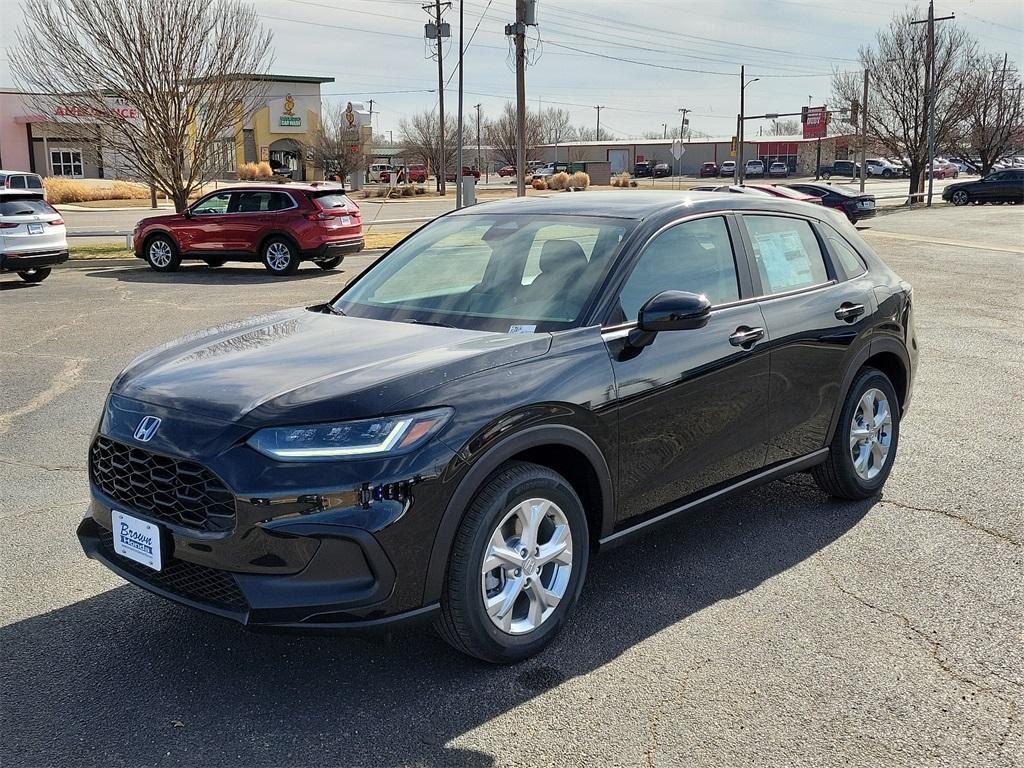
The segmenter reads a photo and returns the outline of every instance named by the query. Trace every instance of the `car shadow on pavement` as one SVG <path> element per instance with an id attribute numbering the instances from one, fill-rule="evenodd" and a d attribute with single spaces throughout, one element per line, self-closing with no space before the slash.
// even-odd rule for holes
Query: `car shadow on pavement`
<path id="1" fill-rule="evenodd" d="M 846 503 L 827 500 L 803 474 L 733 498 L 593 559 L 582 599 L 562 637 L 538 657 L 509 668 L 486 665 L 457 654 L 427 629 L 377 637 L 263 634 L 166 602 L 133 586 L 123 586 L 64 608 L 1 628 L 3 737 L 0 753 L 4 765 L 373 765 L 494 765 L 495 757 L 484 750 L 448 746 L 453 740 L 570 679 L 592 672 L 661 630 L 723 600 L 739 596 L 818 552 L 856 526 L 875 502 Z M 679 657 L 678 665 L 685 668 L 693 660 Z M 82 559 L 82 568 L 101 568 Z"/>
<path id="2" fill-rule="evenodd" d="M 314 279 L 345 274 L 346 269 L 322 270 L 312 264 L 302 265 L 296 273 L 286 276 L 277 276 L 269 274 L 261 264 L 243 264 L 214 268 L 203 265 L 183 265 L 177 272 L 165 273 L 156 272 L 141 262 L 139 267 L 105 268 L 87 272 L 85 276 L 118 280 L 126 282 L 158 284 L 199 284 L 222 285 L 242 283 L 254 285 Z"/>
<path id="3" fill-rule="evenodd" d="M 16 280 L 0 280 L 0 290 L 13 290 L 23 288 L 39 287 L 42 283 L 32 283 L 24 281 L 19 278 Z"/>

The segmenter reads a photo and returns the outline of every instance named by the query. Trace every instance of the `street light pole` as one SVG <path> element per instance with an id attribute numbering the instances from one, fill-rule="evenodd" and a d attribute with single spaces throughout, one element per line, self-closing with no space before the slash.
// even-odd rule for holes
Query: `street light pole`
<path id="1" fill-rule="evenodd" d="M 745 131 L 744 124 L 745 116 L 744 112 L 745 106 L 745 88 L 752 83 L 758 81 L 760 78 L 754 78 L 749 81 L 745 81 L 745 66 L 741 65 L 741 83 L 740 106 L 739 120 L 737 142 L 737 158 L 736 167 L 734 173 L 734 179 L 737 184 L 742 184 L 744 179 L 744 137 Z"/>
<path id="2" fill-rule="evenodd" d="M 934 32 L 935 22 L 939 21 L 955 19 L 955 13 L 937 19 L 934 15 L 934 0 L 929 0 L 928 14 L 926 19 L 911 21 L 911 24 L 927 23 L 926 86 L 926 98 L 927 108 L 926 112 L 927 130 L 927 170 L 928 179 L 927 208 L 932 205 L 935 146 L 935 134 L 934 117 L 936 96 L 935 81 L 935 43 Z"/>
<path id="3" fill-rule="evenodd" d="M 597 105 L 594 107 L 597 112 L 596 132 L 595 137 L 595 141 L 600 141 L 600 112 L 604 105 Z"/>
<path id="4" fill-rule="evenodd" d="M 456 183 L 456 209 L 463 207 L 463 129 L 464 125 L 463 106 L 463 81 L 464 59 L 464 3 L 460 0 L 459 5 L 459 51 L 458 74 L 458 109 L 457 136 Z"/>

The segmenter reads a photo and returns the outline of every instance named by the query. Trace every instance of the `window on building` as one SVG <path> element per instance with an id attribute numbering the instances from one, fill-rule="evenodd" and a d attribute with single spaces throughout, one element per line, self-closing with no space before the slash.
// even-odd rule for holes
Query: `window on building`
<path id="1" fill-rule="evenodd" d="M 50 162 L 53 176 L 58 176 L 79 178 L 83 176 L 83 170 L 82 151 L 77 149 L 59 148 L 50 150 Z"/>

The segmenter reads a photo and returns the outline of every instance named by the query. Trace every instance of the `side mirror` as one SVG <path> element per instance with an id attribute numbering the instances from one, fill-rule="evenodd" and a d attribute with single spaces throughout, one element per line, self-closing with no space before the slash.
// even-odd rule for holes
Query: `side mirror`
<path id="1" fill-rule="evenodd" d="M 192 208 L 186 208 L 183 212 L 183 216 L 187 219 L 191 219 L 194 215 L 191 209 Z"/>
<path id="2" fill-rule="evenodd" d="M 656 295 L 643 305 L 639 311 L 637 328 L 630 332 L 628 339 L 631 347 L 642 347 L 651 344 L 658 332 L 665 331 L 700 329 L 706 325 L 710 317 L 711 303 L 705 296 L 687 292 L 669 290 Z"/>

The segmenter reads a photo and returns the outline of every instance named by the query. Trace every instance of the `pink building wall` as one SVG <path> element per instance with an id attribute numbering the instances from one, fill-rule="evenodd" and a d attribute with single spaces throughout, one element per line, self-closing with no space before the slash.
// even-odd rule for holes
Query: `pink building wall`
<path id="1" fill-rule="evenodd" d="M 28 134 L 24 117 L 30 113 L 22 101 L 21 95 L 16 93 L 0 91 L 0 167 L 6 170 L 30 171 Z"/>

